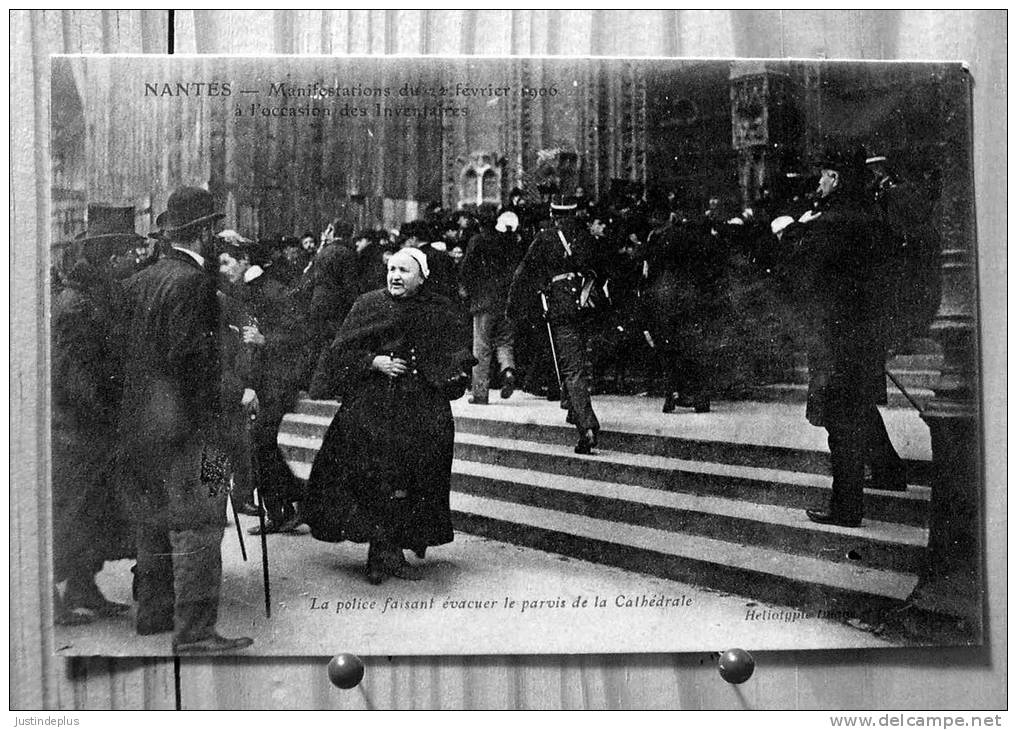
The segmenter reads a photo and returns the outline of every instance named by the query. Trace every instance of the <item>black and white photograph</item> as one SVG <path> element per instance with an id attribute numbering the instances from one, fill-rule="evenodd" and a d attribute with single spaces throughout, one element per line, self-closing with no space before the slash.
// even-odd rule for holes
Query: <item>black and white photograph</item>
<path id="1" fill-rule="evenodd" d="M 364 655 L 597 654 L 708 651 L 725 645 L 772 651 L 980 645 L 983 641 L 984 502 L 971 75 L 963 63 L 736 59 L 65 55 L 50 58 L 50 240 L 47 283 L 53 651 L 62 656 L 308 656 L 344 650 Z"/>

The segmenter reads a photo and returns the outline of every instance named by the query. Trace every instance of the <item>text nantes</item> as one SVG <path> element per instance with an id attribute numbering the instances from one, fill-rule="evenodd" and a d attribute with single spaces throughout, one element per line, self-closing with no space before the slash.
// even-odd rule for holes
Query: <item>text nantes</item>
<path id="1" fill-rule="evenodd" d="M 207 96 L 211 97 L 218 96 L 228 97 L 232 95 L 231 82 L 226 81 L 222 82 L 145 82 L 145 89 L 144 96 L 172 96 L 176 97 L 183 96 L 188 97 L 193 96 L 198 97 Z"/>

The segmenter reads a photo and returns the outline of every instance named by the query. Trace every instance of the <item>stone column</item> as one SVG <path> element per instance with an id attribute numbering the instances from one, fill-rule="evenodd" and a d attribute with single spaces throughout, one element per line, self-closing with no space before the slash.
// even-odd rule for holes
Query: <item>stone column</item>
<path id="1" fill-rule="evenodd" d="M 959 64 L 944 69 L 940 100 L 944 128 L 942 154 L 943 183 L 941 225 L 943 236 L 942 269 L 942 301 L 931 332 L 943 350 L 943 367 L 934 388 L 935 394 L 922 415 L 932 432 L 933 470 L 928 565 L 914 599 L 917 604 L 964 615 L 973 625 L 980 625 L 981 566 L 982 506 L 983 481 L 977 357 L 975 235 L 970 76 Z"/>

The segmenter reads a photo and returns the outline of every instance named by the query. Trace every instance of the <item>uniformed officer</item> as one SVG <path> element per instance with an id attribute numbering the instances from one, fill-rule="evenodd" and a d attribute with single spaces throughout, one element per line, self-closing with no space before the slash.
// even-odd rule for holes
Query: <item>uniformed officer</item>
<path id="1" fill-rule="evenodd" d="M 567 397 L 568 422 L 575 425 L 580 434 L 575 453 L 590 454 L 596 444 L 599 424 L 590 399 L 590 366 L 587 355 L 587 336 L 584 309 L 588 303 L 589 284 L 593 281 L 593 242 L 585 225 L 575 217 L 577 203 L 575 199 L 554 196 L 550 208 L 553 225 L 537 234 L 515 274 L 509 293 L 508 312 L 511 319 L 525 318 L 534 301 L 541 301 L 556 359 L 562 388 L 563 408 Z"/>

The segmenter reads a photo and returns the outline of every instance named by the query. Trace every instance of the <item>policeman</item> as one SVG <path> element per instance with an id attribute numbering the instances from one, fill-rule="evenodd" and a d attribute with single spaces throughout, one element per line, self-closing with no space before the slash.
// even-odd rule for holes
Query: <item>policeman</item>
<path id="1" fill-rule="evenodd" d="M 568 407 L 568 422 L 576 426 L 580 436 L 574 452 L 589 455 L 596 444 L 599 424 L 590 399 L 590 366 L 587 356 L 587 335 L 584 309 L 589 304 L 587 284 L 593 281 L 593 241 L 585 225 L 576 218 L 577 200 L 554 195 L 550 208 L 553 225 L 537 234 L 516 272 L 509 292 L 508 317 L 518 320 L 531 310 L 533 301 L 541 301 L 562 386 L 563 407 Z"/>

